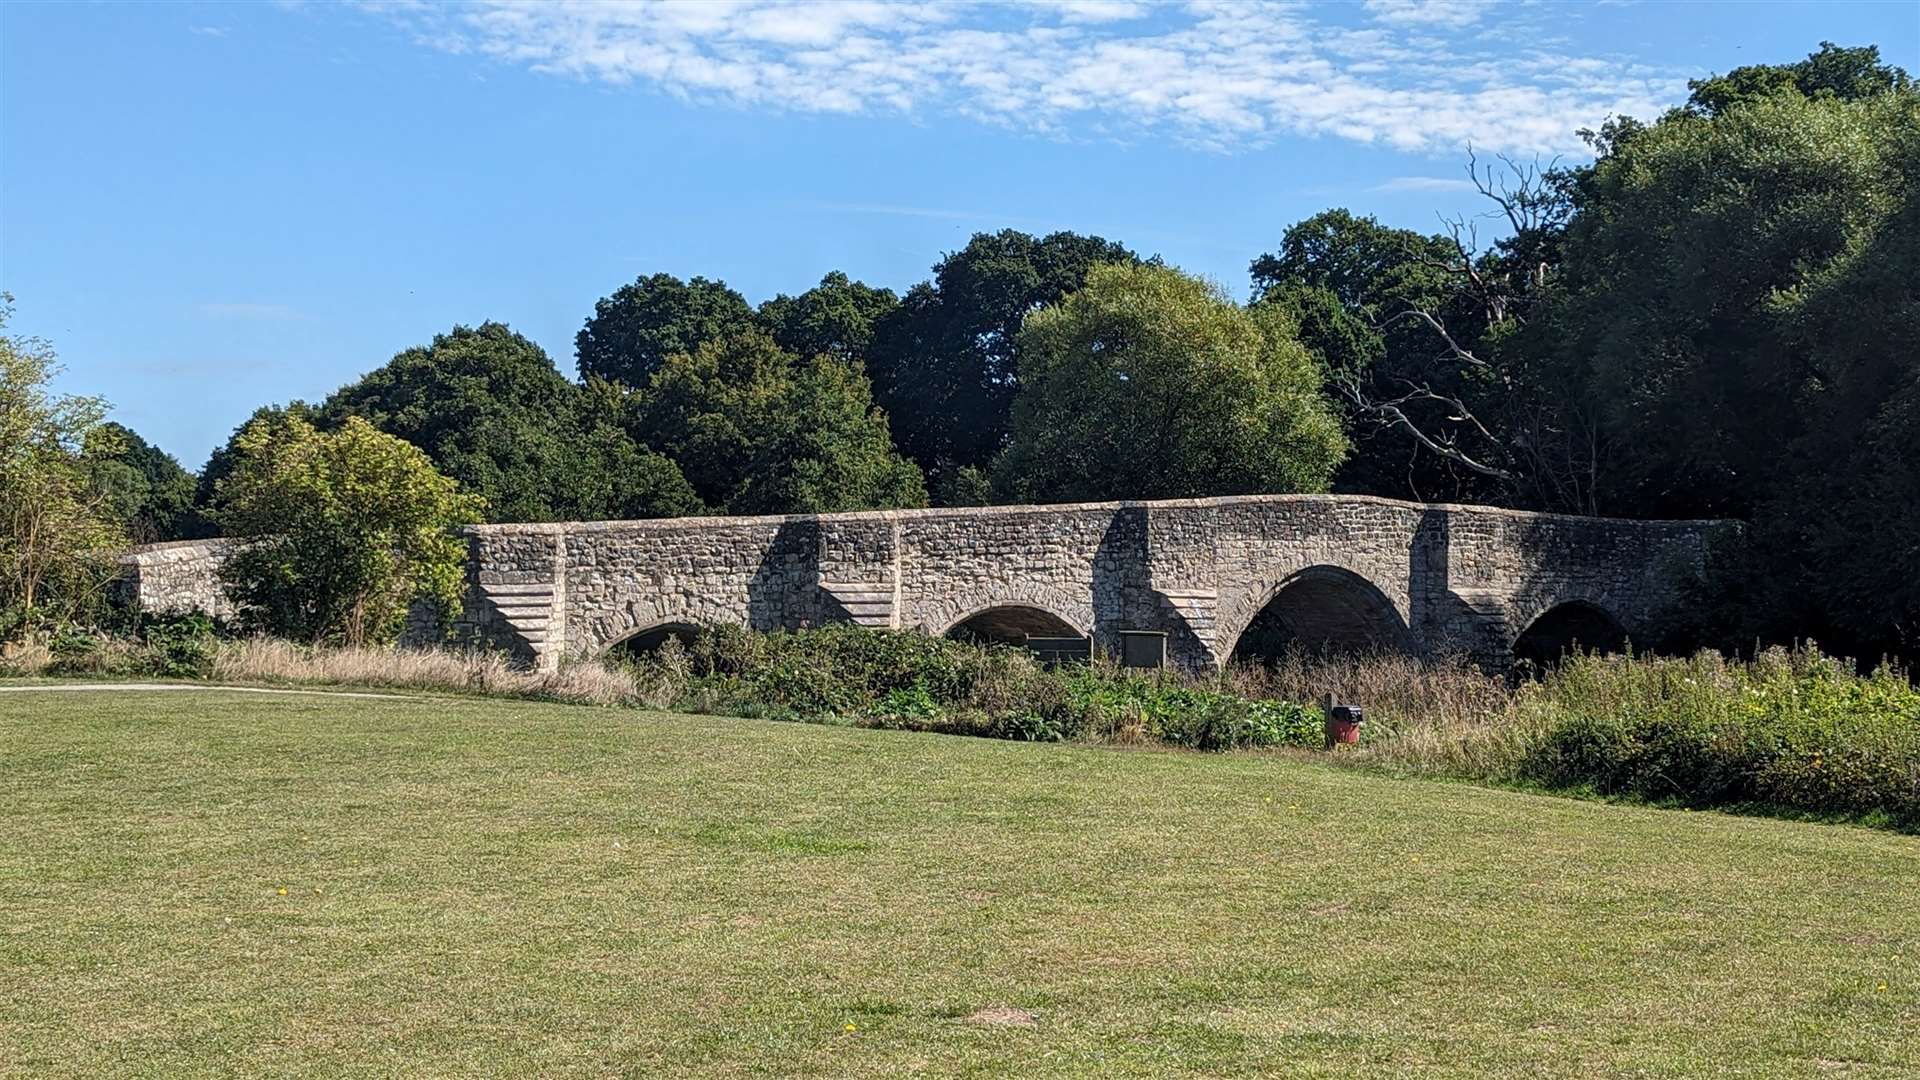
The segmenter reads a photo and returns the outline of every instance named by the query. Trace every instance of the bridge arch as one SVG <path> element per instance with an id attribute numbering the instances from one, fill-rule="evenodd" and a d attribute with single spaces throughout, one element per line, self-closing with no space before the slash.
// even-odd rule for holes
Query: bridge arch
<path id="1" fill-rule="evenodd" d="M 1572 649 L 1609 654 L 1624 651 L 1627 643 L 1627 633 L 1621 621 L 1602 605 L 1585 599 L 1573 599 L 1554 604 L 1532 618 L 1513 643 L 1512 652 L 1515 663 L 1539 670 L 1555 665 Z"/>
<path id="2" fill-rule="evenodd" d="M 1344 567 L 1320 563 L 1293 572 L 1262 591 L 1249 594 L 1240 617 L 1223 627 L 1232 633 L 1219 641 L 1226 658 L 1242 661 L 1269 661 L 1295 651 L 1344 653 L 1413 651 L 1413 641 L 1406 619 L 1392 598 L 1364 575 Z"/>
<path id="3" fill-rule="evenodd" d="M 1062 616 L 1046 608 L 1027 604 L 1001 604 L 995 603 L 964 615 L 942 631 L 942 636 L 991 644 L 1019 644 L 1029 637 L 1053 637 L 1088 636 L 1091 628 L 1075 625 Z"/>
<path id="4" fill-rule="evenodd" d="M 1089 593 L 1069 590 L 1045 581 L 1031 582 L 995 581 L 914 604 L 911 616 L 902 620 L 903 625 L 916 625 L 936 636 L 946 636 L 974 619 L 999 624 L 1003 634 L 993 640 L 1019 640 L 1028 633 L 1039 635 L 1091 635 L 1096 621 Z"/>
<path id="5" fill-rule="evenodd" d="M 683 645 L 689 645 L 706 628 L 703 624 L 683 619 L 673 619 L 636 629 L 606 644 L 600 651 L 604 655 L 624 654 L 634 656 L 649 654 L 658 650 L 670 638 L 679 639 Z"/>
<path id="6" fill-rule="evenodd" d="M 659 594 L 654 596 L 637 596 L 615 607 L 584 619 L 569 619 L 566 636 L 567 650 L 574 657 L 592 658 L 622 648 L 635 639 L 671 627 L 699 629 L 723 625 L 748 625 L 744 611 L 720 598 L 700 597 L 691 602 L 678 595 Z"/>

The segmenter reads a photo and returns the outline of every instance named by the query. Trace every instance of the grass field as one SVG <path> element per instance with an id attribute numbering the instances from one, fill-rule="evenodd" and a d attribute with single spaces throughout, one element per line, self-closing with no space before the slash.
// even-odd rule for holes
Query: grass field
<path id="1" fill-rule="evenodd" d="M 1920 838 L 1851 828 L 1634 808 L 1371 775 L 1269 754 L 1207 755 L 1043 745 L 486 700 L 380 700 L 200 692 L 0 693 L 0 1071 L 13 1075 L 952 1075 L 1515 1075 L 1920 1076 Z"/>

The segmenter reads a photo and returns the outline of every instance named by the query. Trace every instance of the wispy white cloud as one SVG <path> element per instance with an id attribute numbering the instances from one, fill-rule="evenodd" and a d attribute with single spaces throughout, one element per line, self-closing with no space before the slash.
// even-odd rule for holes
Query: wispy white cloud
<path id="1" fill-rule="evenodd" d="M 210 25 L 196 25 L 189 28 L 190 32 L 197 35 L 219 38 L 226 37 L 230 32 L 230 27 Z"/>
<path id="2" fill-rule="evenodd" d="M 1383 193 L 1455 191 L 1467 192 L 1476 191 L 1474 184 L 1467 179 L 1423 176 L 1403 176 L 1391 178 L 1372 187 L 1370 191 Z"/>
<path id="3" fill-rule="evenodd" d="M 1097 23 L 1138 19 L 1150 14 L 1150 6 L 1142 0 L 1040 0 L 1041 4 L 1052 5 L 1063 20 L 1074 22 Z"/>
<path id="4" fill-rule="evenodd" d="M 1466 145 L 1519 154 L 1581 153 L 1576 131 L 1616 114 L 1653 115 L 1682 92 L 1682 79 L 1663 72 L 1558 47 L 1495 51 L 1468 33 L 1486 6 L 1474 0 L 1371 0 L 1359 26 L 1329 20 L 1295 4 L 1247 0 L 1195 0 L 1175 8 L 1126 0 L 1053 0 L 1020 7 L 855 0 L 663 0 L 645 5 L 585 0 L 477 0 L 455 8 L 406 2 L 365 5 L 406 28 L 424 45 L 581 80 L 650 86 L 687 101 L 790 111 L 920 117 L 941 112 L 1050 135 L 1136 138 L 1155 134 L 1222 150 L 1259 145 L 1283 135 L 1325 136 L 1412 151 L 1454 153 Z"/>
<path id="5" fill-rule="evenodd" d="M 1421 25 L 1451 27 L 1466 27 L 1478 22 L 1493 6 L 1493 0 L 1366 0 L 1364 7 L 1383 23 L 1403 25 Z"/>

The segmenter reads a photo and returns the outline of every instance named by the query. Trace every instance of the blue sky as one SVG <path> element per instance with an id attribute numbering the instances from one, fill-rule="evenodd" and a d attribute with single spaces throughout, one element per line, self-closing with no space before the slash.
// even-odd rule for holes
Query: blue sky
<path id="1" fill-rule="evenodd" d="M 119 418 L 195 468 L 257 404 L 326 393 L 452 324 L 502 319 L 536 340 L 572 375 L 572 337 L 597 298 L 644 272 L 722 277 L 754 301 L 807 288 L 831 268 L 901 291 L 975 230 L 1096 231 L 1246 293 L 1246 265 L 1297 219 L 1339 204 L 1406 227 L 1434 228 L 1438 214 L 1477 210 L 1461 177 L 1465 145 L 1526 156 L 1580 153 L 1574 130 L 1616 111 L 1648 116 L 1684 96 L 1684 80 L 1747 63 L 1793 61 L 1827 40 L 1879 44 L 1888 60 L 1920 72 L 1920 3 L 1481 3 L 1470 0 L 1384 0 L 1342 5 L 1172 4 L 1072 0 L 1037 5 L 706 3 L 635 6 L 487 1 L 452 9 L 418 4 L 0 4 L 0 286 L 16 295 L 15 331 L 48 337 L 67 366 L 63 389 L 106 395 Z"/>

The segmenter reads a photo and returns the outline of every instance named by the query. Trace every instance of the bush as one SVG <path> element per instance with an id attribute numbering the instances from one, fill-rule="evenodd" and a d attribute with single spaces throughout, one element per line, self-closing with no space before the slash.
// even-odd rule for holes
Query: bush
<path id="1" fill-rule="evenodd" d="M 1142 673 L 1104 665 L 1048 670 L 1021 649 L 968 644 L 916 633 L 878 632 L 845 624 L 813 630 L 758 633 L 730 626 L 705 630 L 684 650 L 675 644 L 636 662 L 636 679 L 643 685 L 676 690 L 660 702 L 688 710 L 1042 741 L 1094 738 L 1118 741 L 1154 741 L 1206 750 L 1259 746 L 1317 746 L 1321 738 L 1317 712 L 1295 704 L 1250 699 L 1230 692 L 1218 676 L 1197 677 L 1173 672 Z"/>
<path id="2" fill-rule="evenodd" d="M 166 678 L 209 678 L 213 673 L 217 647 L 212 620 L 203 613 L 195 612 L 187 615 L 143 616 L 140 633 L 145 646 L 143 673 Z"/>
<path id="3" fill-rule="evenodd" d="M 47 640 L 49 660 L 44 672 L 54 675 L 122 678 L 146 674 L 145 652 L 136 642 L 113 636 L 91 628 L 64 626 L 51 633 Z"/>
<path id="4" fill-rule="evenodd" d="M 1687 660 L 1577 657 L 1538 688 L 1536 705 L 1546 716 L 1538 740 L 1516 764 L 1517 777 L 1551 786 L 1699 806 L 1761 804 L 1806 811 L 1889 817 L 1895 824 L 1920 825 L 1920 693 L 1901 674 L 1887 669 L 1863 679 L 1843 662 L 1809 649 L 1767 651 L 1750 663 L 1729 662 L 1710 652 Z"/>
<path id="5" fill-rule="evenodd" d="M 107 677 L 207 678 L 213 675 L 218 647 L 211 619 L 198 612 L 184 615 L 142 616 L 137 633 L 130 637 L 89 626 L 62 626 L 47 637 L 45 673 L 53 675 Z"/>

